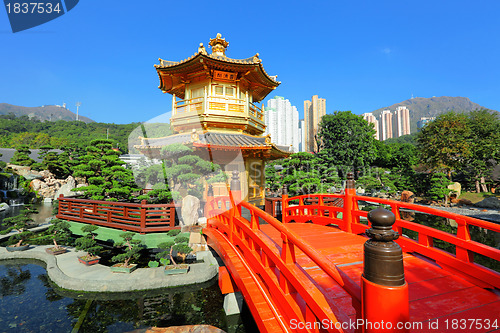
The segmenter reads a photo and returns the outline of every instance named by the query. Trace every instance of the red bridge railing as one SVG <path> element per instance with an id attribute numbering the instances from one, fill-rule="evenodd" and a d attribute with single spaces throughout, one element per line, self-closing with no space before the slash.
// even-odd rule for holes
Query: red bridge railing
<path id="1" fill-rule="evenodd" d="M 368 221 L 362 218 L 367 218 L 368 211 L 359 208 L 361 202 L 367 205 L 384 205 L 395 214 L 396 220 L 393 229 L 403 236 L 407 229 L 418 234 L 418 240 L 414 240 L 408 237 L 400 237 L 396 242 L 407 252 L 415 252 L 434 260 L 441 266 L 447 268 L 485 288 L 500 288 L 500 273 L 484 266 L 474 261 L 474 254 L 479 254 L 500 263 L 500 249 L 485 245 L 471 239 L 471 225 L 487 231 L 500 233 L 500 225 L 470 217 L 419 205 L 377 198 L 356 195 L 354 188 L 347 188 L 344 194 L 315 194 L 293 197 L 283 196 L 283 223 L 295 222 L 299 223 L 308 222 L 325 225 L 331 224 L 336 225 L 343 231 L 360 234 L 371 227 Z M 457 228 L 456 235 L 420 224 L 401 219 L 401 210 L 438 216 L 455 221 Z M 436 239 L 455 247 L 455 255 L 433 246 Z M 343 207 L 327 206 L 324 202 L 343 199 Z"/>
<path id="2" fill-rule="evenodd" d="M 360 317 L 360 310 L 361 294 L 360 287 L 350 278 L 300 237 L 277 220 L 258 208 L 243 201 L 235 206 L 231 206 L 231 199 L 227 197 L 217 197 L 207 202 L 206 212 L 208 212 L 209 228 L 214 228 L 225 235 L 229 243 L 236 247 L 245 259 L 250 264 L 252 269 L 264 283 L 266 290 L 270 295 L 279 312 L 276 317 L 284 316 L 289 324 L 292 319 L 303 321 L 305 317 L 309 322 L 322 322 L 337 323 L 341 318 L 343 322 L 348 320 L 346 315 L 329 302 L 318 288 L 311 282 L 312 278 L 307 272 L 296 265 L 296 253 L 300 251 L 304 254 L 329 276 L 339 284 L 353 298 L 353 306 Z M 280 249 L 264 234 L 260 232 L 260 222 L 270 224 L 281 236 L 282 241 Z M 248 210 L 250 216 L 249 220 L 241 216 L 242 209 Z M 293 292 L 297 292 L 295 296 L 291 296 Z M 285 326 L 284 330 L 289 331 Z"/>
<path id="3" fill-rule="evenodd" d="M 144 200 L 140 203 L 128 203 L 90 200 L 71 198 L 66 198 L 62 196 L 58 198 L 59 202 L 57 218 L 67 220 L 91 224 L 140 233 L 163 232 L 173 229 L 180 229 L 180 227 L 175 225 L 175 206 L 173 203 L 169 204 L 149 204 Z"/>

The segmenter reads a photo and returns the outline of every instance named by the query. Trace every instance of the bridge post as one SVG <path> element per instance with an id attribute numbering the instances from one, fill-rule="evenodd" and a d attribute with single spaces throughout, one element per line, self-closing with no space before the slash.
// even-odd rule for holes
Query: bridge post
<path id="1" fill-rule="evenodd" d="M 410 330 L 405 328 L 397 329 L 398 325 L 404 325 L 409 322 L 409 305 L 408 286 L 405 280 L 404 274 L 403 257 L 401 247 L 394 241 L 400 236 L 391 228 L 395 222 L 395 214 L 383 208 L 378 208 L 367 213 L 372 227 L 365 232 L 370 239 L 364 243 L 364 271 L 362 276 L 361 293 L 363 327 L 361 331 L 365 333 L 384 332 L 406 332 Z"/>
<path id="2" fill-rule="evenodd" d="M 345 190 L 344 202 L 343 219 L 345 223 L 345 228 L 344 226 L 346 232 L 352 233 L 352 226 L 353 220 L 352 211 L 354 206 L 353 205 L 354 196 L 356 195 L 354 176 L 352 172 L 347 173 L 347 178 Z"/>
<path id="3" fill-rule="evenodd" d="M 206 199 L 205 205 L 204 212 L 205 217 L 208 218 L 207 213 L 210 208 L 209 204 L 211 204 L 211 203 L 214 198 L 213 188 L 211 184 L 208 184 L 207 194 Z"/>
<path id="4" fill-rule="evenodd" d="M 284 187 L 283 185 L 282 198 L 281 210 L 282 216 L 282 223 L 287 223 L 288 221 L 288 219 L 286 215 L 286 210 L 288 207 L 288 189 L 286 185 Z"/>
<path id="5" fill-rule="evenodd" d="M 232 176 L 230 184 L 230 187 L 231 195 L 234 201 L 235 205 L 236 205 L 242 200 L 241 191 L 241 186 L 239 177 L 239 173 L 236 169 L 232 171 Z"/>

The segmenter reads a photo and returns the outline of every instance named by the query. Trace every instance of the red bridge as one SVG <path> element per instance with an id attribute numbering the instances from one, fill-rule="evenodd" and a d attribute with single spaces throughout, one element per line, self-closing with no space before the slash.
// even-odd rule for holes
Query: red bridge
<path id="1" fill-rule="evenodd" d="M 204 230 L 209 246 L 216 250 L 227 266 L 220 268 L 219 282 L 223 292 L 241 291 L 261 332 L 500 332 L 500 275 L 499 271 L 500 250 L 471 239 L 471 229 L 499 236 L 500 225 L 418 205 L 356 195 L 352 178 L 347 181 L 346 194 L 319 194 L 289 198 L 285 194 L 282 199 L 282 222 L 247 202 L 239 202 L 239 191 L 231 189 L 231 197 L 212 198 L 205 207 L 209 225 Z M 456 227 L 456 235 L 403 219 L 402 215 L 410 216 L 412 212 L 423 213 L 445 218 Z M 379 205 L 386 206 L 392 213 L 379 209 L 369 212 L 360 208 Z"/>

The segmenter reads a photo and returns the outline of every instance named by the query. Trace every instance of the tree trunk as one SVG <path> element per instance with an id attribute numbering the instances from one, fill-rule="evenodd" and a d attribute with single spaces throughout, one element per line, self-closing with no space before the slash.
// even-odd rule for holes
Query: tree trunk
<path id="1" fill-rule="evenodd" d="M 481 177 L 481 187 L 483 192 L 488 192 L 488 191 L 485 181 L 485 177 Z"/>
<path id="2" fill-rule="evenodd" d="M 481 192 L 480 185 L 478 180 L 475 181 L 476 193 L 480 193 Z"/>

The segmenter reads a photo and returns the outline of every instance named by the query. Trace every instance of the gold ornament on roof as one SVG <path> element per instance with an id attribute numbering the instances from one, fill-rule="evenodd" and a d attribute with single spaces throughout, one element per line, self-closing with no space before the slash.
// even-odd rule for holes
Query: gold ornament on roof
<path id="1" fill-rule="evenodd" d="M 201 43 L 199 44 L 198 53 L 200 53 L 206 55 L 207 55 L 207 52 L 204 46 L 203 47 L 203 43 Z"/>
<path id="2" fill-rule="evenodd" d="M 210 39 L 209 45 L 211 46 L 212 50 L 212 54 L 220 56 L 225 56 L 225 51 L 229 43 L 223 38 L 222 37 L 220 33 L 217 33 L 216 38 Z"/>

